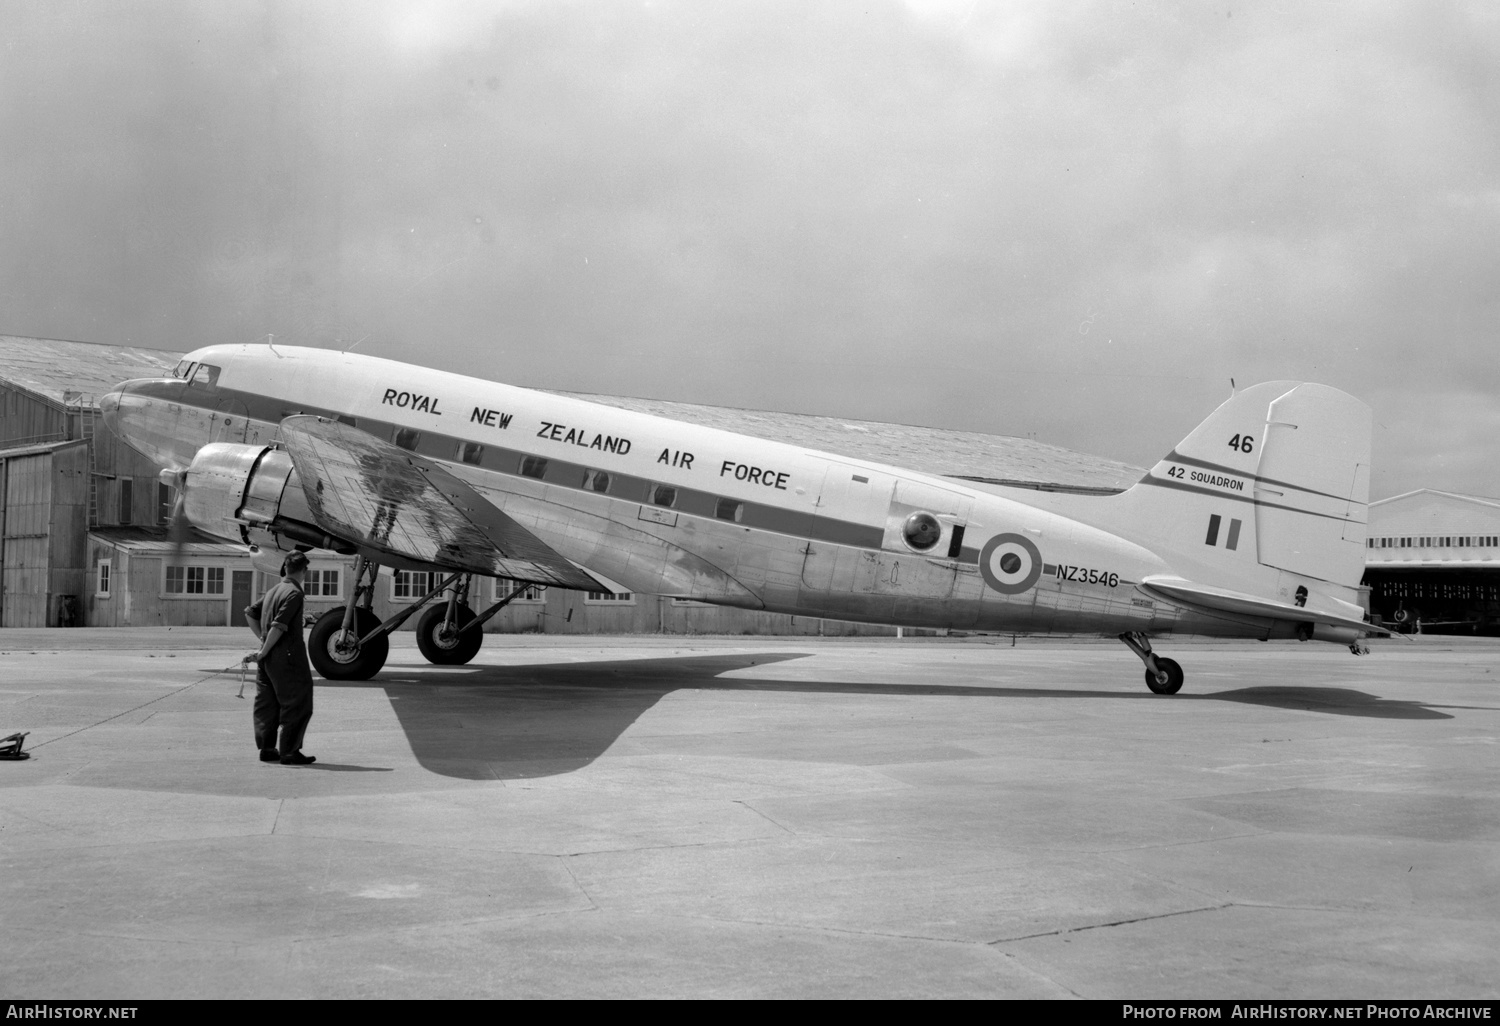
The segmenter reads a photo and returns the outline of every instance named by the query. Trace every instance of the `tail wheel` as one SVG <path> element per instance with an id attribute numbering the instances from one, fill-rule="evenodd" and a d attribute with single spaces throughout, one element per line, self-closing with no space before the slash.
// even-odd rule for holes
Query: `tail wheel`
<path id="1" fill-rule="evenodd" d="M 447 621 L 447 603 L 439 603 L 423 612 L 417 625 L 417 642 L 422 655 L 431 663 L 439 665 L 462 665 L 471 661 L 478 652 L 483 642 L 482 633 L 478 628 L 460 633 L 459 629 L 472 620 L 476 613 L 466 604 L 459 604 L 451 630 Z"/>
<path id="2" fill-rule="evenodd" d="M 328 680 L 368 680 L 381 670 L 388 656 L 389 640 L 385 634 L 362 645 L 359 639 L 380 625 L 381 621 L 370 609 L 356 608 L 353 629 L 346 634 L 342 628 L 345 610 L 337 607 L 320 616 L 309 633 L 308 650 L 310 661 L 319 675 Z"/>
<path id="3" fill-rule="evenodd" d="M 1167 678 L 1165 682 L 1159 682 L 1156 675 L 1149 668 L 1145 672 L 1145 679 L 1148 686 L 1151 691 L 1158 694 L 1175 694 L 1181 689 L 1184 679 L 1184 674 L 1179 664 L 1173 659 L 1157 656 L 1155 660 L 1159 669 L 1165 673 Z"/>

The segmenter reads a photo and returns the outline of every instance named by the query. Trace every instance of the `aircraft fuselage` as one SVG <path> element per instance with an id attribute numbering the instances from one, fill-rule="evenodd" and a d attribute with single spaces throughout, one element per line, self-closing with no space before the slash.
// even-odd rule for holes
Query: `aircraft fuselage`
<path id="1" fill-rule="evenodd" d="M 569 560 L 631 590 L 798 615 L 911 626 L 993 631 L 1096 633 L 1189 631 L 1265 637 L 1265 626 L 1200 617 L 1141 595 L 1135 585 L 1146 575 L 1172 572 L 1165 560 L 1141 544 L 1070 518 L 940 477 L 495 382 L 356 354 L 259 345 L 208 347 L 184 357 L 197 377 L 129 381 L 105 399 L 106 416 L 127 441 L 163 467 L 182 469 L 209 441 L 272 445 L 283 417 L 310 413 L 344 422 L 440 463 Z M 919 513 L 933 522 L 914 548 L 907 525 Z"/>

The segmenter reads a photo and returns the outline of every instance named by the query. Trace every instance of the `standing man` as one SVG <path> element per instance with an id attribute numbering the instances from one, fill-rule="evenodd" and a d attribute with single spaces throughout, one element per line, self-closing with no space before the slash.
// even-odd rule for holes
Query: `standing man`
<path id="1" fill-rule="evenodd" d="M 283 578 L 255 603 L 244 610 L 246 622 L 262 643 L 260 650 L 244 658 L 257 663 L 257 686 L 253 712 L 254 733 L 261 761 L 303 766 L 315 762 L 315 757 L 303 755 L 300 748 L 313 711 L 313 681 L 303 638 L 303 582 L 308 564 L 306 555 L 295 551 L 286 557 L 282 567 Z M 277 743 L 278 726 L 281 732 L 279 749 Z"/>

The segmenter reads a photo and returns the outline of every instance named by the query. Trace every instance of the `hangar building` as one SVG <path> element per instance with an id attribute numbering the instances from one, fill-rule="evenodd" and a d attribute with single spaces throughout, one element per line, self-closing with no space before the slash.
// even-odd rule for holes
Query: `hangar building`
<path id="1" fill-rule="evenodd" d="M 1365 583 L 1369 586 L 1371 615 L 1408 632 L 1500 634 L 1500 500 L 1422 489 L 1371 503 Z"/>

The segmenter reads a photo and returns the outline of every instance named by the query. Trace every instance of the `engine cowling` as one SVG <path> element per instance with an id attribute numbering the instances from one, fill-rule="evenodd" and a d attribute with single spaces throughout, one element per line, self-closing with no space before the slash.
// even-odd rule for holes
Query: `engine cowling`
<path id="1" fill-rule="evenodd" d="M 256 548 L 285 552 L 313 547 L 353 554 L 354 546 L 331 536 L 316 526 L 289 454 L 275 447 L 213 442 L 202 447 L 179 480 L 185 516 L 193 526 L 213 536 L 244 543 Z"/>

